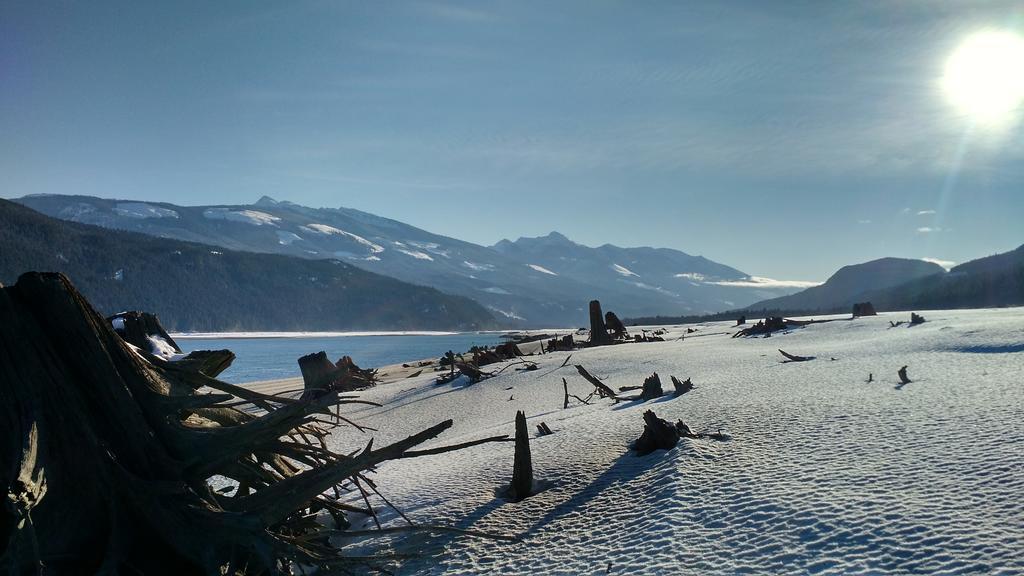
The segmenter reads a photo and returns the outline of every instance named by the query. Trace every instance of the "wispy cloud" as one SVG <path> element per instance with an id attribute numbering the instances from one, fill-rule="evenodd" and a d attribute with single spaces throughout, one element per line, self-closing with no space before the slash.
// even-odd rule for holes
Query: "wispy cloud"
<path id="1" fill-rule="evenodd" d="M 957 264 L 955 261 L 945 260 L 939 259 L 937 258 L 925 257 L 920 259 L 927 262 L 934 263 L 946 269 L 947 271 Z"/>
<path id="2" fill-rule="evenodd" d="M 915 230 L 919 233 L 924 234 L 941 232 L 943 228 L 937 227 L 920 227 Z"/>
<path id="3" fill-rule="evenodd" d="M 858 220 L 857 223 L 860 224 L 865 225 L 872 224 L 872 220 L 868 219 L 861 219 L 863 220 Z"/>
<path id="4" fill-rule="evenodd" d="M 921 210 L 917 212 L 917 215 L 920 216 L 928 215 L 932 215 L 936 214 L 936 210 L 927 209 L 929 210 Z"/>
<path id="5" fill-rule="evenodd" d="M 709 282 L 709 284 L 724 286 L 754 288 L 807 288 L 817 286 L 821 284 L 820 282 L 793 280 L 780 280 L 762 277 L 751 276 L 746 279 L 742 280 L 721 281 Z"/>

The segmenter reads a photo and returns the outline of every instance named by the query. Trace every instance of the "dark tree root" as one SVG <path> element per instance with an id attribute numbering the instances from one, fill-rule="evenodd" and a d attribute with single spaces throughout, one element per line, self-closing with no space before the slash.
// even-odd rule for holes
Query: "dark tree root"
<path id="1" fill-rule="evenodd" d="M 367 447 L 347 455 L 329 451 L 324 440 L 331 428 L 344 422 L 337 406 L 358 401 L 330 390 L 316 397 L 299 400 L 259 394 L 211 378 L 227 357 L 185 365 L 157 360 L 130 347 L 62 275 L 30 273 L 0 291 L 0 480 L 5 497 L 0 508 L 0 573 L 88 574 L 99 573 L 288 575 L 296 564 L 335 570 L 367 563 L 367 558 L 349 558 L 317 536 L 324 528 L 310 519 L 325 508 L 342 520 L 346 510 L 360 509 L 326 496 L 360 486 L 361 473 L 389 460 L 410 456 L 410 449 L 439 435 L 453 424 L 448 420 L 383 448 Z M 211 491 L 207 480 L 216 475 L 230 479 L 237 488 L 229 494 Z M 217 393 L 199 393 L 202 386 Z"/>

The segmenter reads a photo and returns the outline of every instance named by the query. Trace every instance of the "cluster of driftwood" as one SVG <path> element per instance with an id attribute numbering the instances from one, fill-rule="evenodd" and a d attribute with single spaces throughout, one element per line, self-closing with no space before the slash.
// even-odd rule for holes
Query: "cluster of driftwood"
<path id="1" fill-rule="evenodd" d="M 315 398 L 330 392 L 351 392 L 371 387 L 377 383 L 377 371 L 373 369 L 360 369 L 349 356 L 344 356 L 336 363 L 331 362 L 324 351 L 300 357 L 298 361 L 304 384 L 303 399 Z"/>
<path id="2" fill-rule="evenodd" d="M 577 342 L 572 334 L 560 336 L 540 335 L 526 337 L 490 348 L 475 347 L 466 354 L 458 355 L 450 351 L 440 359 L 438 371 L 444 371 L 446 366 L 448 372 L 437 377 L 435 383 L 440 385 L 449 383 L 464 375 L 473 384 L 501 373 L 483 370 L 483 366 L 520 359 L 516 367 L 521 370 L 537 370 L 537 364 L 520 358 L 525 355 L 517 344 L 540 341 L 540 352 L 573 351 L 579 348 L 617 344 L 629 342 L 663 342 L 661 335 L 665 331 L 655 331 L 650 334 L 645 331 L 631 338 L 625 326 L 613 311 L 603 312 L 600 301 L 594 299 L 590 304 L 590 338 L 584 342 Z"/>
<path id="3" fill-rule="evenodd" d="M 913 326 L 918 325 L 926 322 L 925 318 L 922 316 L 912 312 L 910 320 L 908 325 Z M 894 328 L 908 323 L 903 321 L 890 321 L 890 327 Z"/>
<path id="4" fill-rule="evenodd" d="M 328 387 L 300 400 L 266 395 L 222 382 L 211 376 L 230 362 L 226 356 L 192 362 L 171 362 L 146 350 L 151 335 L 174 341 L 145 314 L 124 322 L 120 337 L 63 275 L 27 273 L 14 285 L 0 290 L 0 447 L 0 487 L 5 491 L 0 513 L 0 572 L 11 574 L 91 574 L 95 573 L 271 575 L 309 569 L 320 574 L 342 574 L 380 558 L 348 557 L 328 541 L 346 527 L 349 512 L 376 516 L 371 503 L 377 489 L 364 473 L 387 460 L 435 454 L 501 438 L 417 451 L 412 449 L 452 426 L 450 419 L 387 446 L 372 445 L 341 453 L 330 450 L 324 440 L 332 428 L 348 423 L 340 407 L 360 401 Z M 411 525 L 380 531 L 411 530 L 440 531 L 444 528 Z M 210 480 L 216 477 L 228 480 L 223 489 L 214 491 Z M 334 365 L 334 369 L 357 373 L 355 367 Z M 325 526 L 323 518 L 333 518 L 334 527 Z"/>

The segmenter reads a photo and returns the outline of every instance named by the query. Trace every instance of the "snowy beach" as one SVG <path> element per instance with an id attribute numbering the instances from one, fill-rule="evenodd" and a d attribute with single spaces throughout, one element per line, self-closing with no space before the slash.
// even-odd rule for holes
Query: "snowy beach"
<path id="1" fill-rule="evenodd" d="M 391 442 L 451 417 L 456 425 L 425 448 L 512 432 L 516 410 L 527 413 L 530 429 L 545 421 L 555 434 L 531 440 L 535 479 L 552 484 L 547 490 L 516 504 L 495 495 L 510 480 L 512 444 L 489 444 L 447 454 L 385 463 L 374 477 L 382 492 L 414 521 L 518 535 L 523 541 L 510 544 L 454 535 L 430 539 L 430 555 L 406 561 L 398 574 L 554 573 L 671 574 L 742 573 L 1018 573 L 1024 569 L 1024 453 L 1024 390 L 1024 308 L 1011 309 L 928 312 L 925 325 L 890 327 L 890 320 L 907 320 L 904 312 L 812 325 L 768 338 L 730 338 L 737 328 L 726 322 L 667 328 L 666 342 L 616 345 L 575 351 L 565 368 L 568 351 L 530 357 L 540 365 L 538 371 L 508 371 L 472 386 L 462 379 L 436 386 L 433 372 L 384 384 L 359 395 L 382 406 L 348 406 L 348 416 L 382 431 L 362 434 L 350 428 L 339 429 L 330 440 L 334 449 L 347 452 L 374 437 L 375 446 Z M 584 396 L 592 389 L 572 367 L 579 363 L 611 387 L 638 386 L 651 372 L 693 379 L 694 391 L 644 403 L 597 400 L 563 409 L 563 376 L 572 394 Z M 682 439 L 674 449 L 637 457 L 626 448 L 643 431 L 642 413 L 649 408 L 668 421 L 681 419 L 695 431 L 723 431 L 728 441 Z M 397 538 L 387 551 L 411 551 L 418 537 Z M 807 362 L 786 362 L 776 349 L 816 358 Z M 900 387 L 896 371 L 906 364 L 912 383 Z M 396 526 L 402 521 L 386 513 L 381 517 Z M 362 542 L 337 540 L 365 551 Z"/>

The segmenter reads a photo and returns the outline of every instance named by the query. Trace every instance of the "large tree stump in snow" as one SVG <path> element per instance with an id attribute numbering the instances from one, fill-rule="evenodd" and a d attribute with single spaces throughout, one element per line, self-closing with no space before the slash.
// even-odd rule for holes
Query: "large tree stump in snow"
<path id="1" fill-rule="evenodd" d="M 358 390 L 373 386 L 375 382 L 375 371 L 360 369 L 349 356 L 343 356 L 336 364 L 331 362 L 327 357 L 326 352 L 323 351 L 301 357 L 298 362 L 304 383 L 303 399 L 308 399 L 316 397 L 330 391 L 340 391 L 345 392 Z"/>
<path id="2" fill-rule="evenodd" d="M 614 312 L 609 311 L 605 313 L 605 321 L 606 329 L 612 331 L 612 336 L 616 339 L 623 339 L 628 337 L 628 333 L 626 327 Z"/>
<path id="3" fill-rule="evenodd" d="M 645 379 L 640 397 L 641 402 L 659 398 L 664 394 L 661 381 L 658 373 L 654 373 Z"/>
<path id="4" fill-rule="evenodd" d="M 680 437 L 679 430 L 667 421 L 657 417 L 653 411 L 648 410 L 643 413 L 644 429 L 639 439 L 635 441 L 633 447 L 638 456 L 647 455 L 658 449 L 667 450 L 672 448 L 677 444 Z"/>
<path id="5" fill-rule="evenodd" d="M 588 344 L 591 346 L 598 346 L 612 344 L 612 338 L 608 333 L 600 301 L 596 300 L 592 300 L 589 305 L 590 331 L 590 339 Z"/>
<path id="6" fill-rule="evenodd" d="M 349 403 L 331 392 L 315 400 L 300 401 L 262 395 L 177 366 L 175 362 L 154 363 L 132 350 L 61 274 L 24 274 L 14 286 L 0 288 L 0 473 L 0 489 L 5 493 L 0 511 L 0 572 L 14 574 L 203 574 L 262 575 L 291 573 L 298 563 L 322 573 L 365 565 L 365 558 L 346 560 L 309 517 L 322 508 L 342 515 L 353 506 L 326 497 L 327 490 L 355 490 L 355 476 L 388 460 L 401 457 L 412 447 L 434 437 L 453 424 L 449 420 L 391 445 L 343 454 L 330 451 L 320 443 L 332 425 L 312 421 L 336 405 Z M 237 489 L 215 494 L 207 483 L 214 477 L 227 478 Z"/>
<path id="7" fill-rule="evenodd" d="M 515 448 L 512 480 L 509 490 L 509 498 L 514 501 L 520 501 L 532 495 L 533 491 L 533 477 L 532 458 L 529 443 L 529 432 L 527 426 L 526 417 L 524 412 L 518 410 L 515 421 Z"/>

